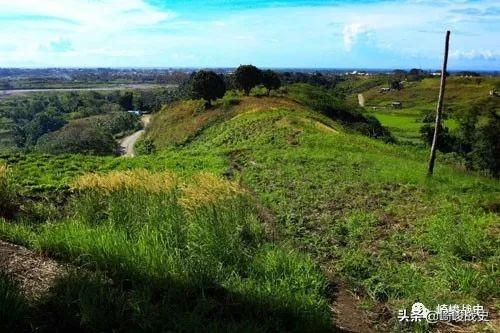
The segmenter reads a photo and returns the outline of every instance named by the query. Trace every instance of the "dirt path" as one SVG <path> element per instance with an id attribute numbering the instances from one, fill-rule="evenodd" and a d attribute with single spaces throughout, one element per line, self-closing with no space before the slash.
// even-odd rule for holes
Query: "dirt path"
<path id="1" fill-rule="evenodd" d="M 120 152 L 122 156 L 129 157 L 133 157 L 135 156 L 134 149 L 135 144 L 145 131 L 144 129 L 141 130 L 136 132 L 122 139 L 120 143 Z M 151 115 L 144 115 L 141 117 L 141 121 L 143 125 L 145 129 L 149 124 L 151 120 Z"/>
<path id="2" fill-rule="evenodd" d="M 358 95 L 358 100 L 359 106 L 364 107 L 365 105 L 365 98 L 363 94 L 361 93 L 359 94 Z"/>
<path id="3" fill-rule="evenodd" d="M 7 273 L 20 284 L 20 288 L 27 298 L 32 299 L 38 299 L 47 293 L 51 287 L 55 284 L 57 280 L 64 276 L 68 272 L 67 267 L 53 260 L 40 255 L 23 247 L 9 243 L 0 240 L 0 271 Z"/>

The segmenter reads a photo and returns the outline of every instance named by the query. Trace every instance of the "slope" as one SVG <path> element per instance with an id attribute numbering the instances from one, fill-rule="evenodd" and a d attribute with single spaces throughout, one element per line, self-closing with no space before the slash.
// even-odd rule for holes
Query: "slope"
<path id="1" fill-rule="evenodd" d="M 277 227 L 280 239 L 313 256 L 335 281 L 346 281 L 349 287 L 363 297 L 363 306 L 370 313 L 374 324 L 385 328 L 400 325 L 395 317 L 398 309 L 409 306 L 417 300 L 431 308 L 439 304 L 485 304 L 492 308 L 498 307 L 499 288 L 494 282 L 498 280 L 499 230 L 498 205 L 500 201 L 500 185 L 497 181 L 461 171 L 441 161 L 434 177 L 430 180 L 425 176 L 427 152 L 419 149 L 388 144 L 362 136 L 346 129 L 335 122 L 301 105 L 286 103 L 267 108 L 259 108 L 242 100 L 246 108 L 234 108 L 226 119 L 199 131 L 183 144 L 182 150 L 199 153 L 205 152 L 227 156 L 229 166 L 224 175 L 238 179 L 252 189 L 277 217 Z M 159 125 L 169 132 L 169 123 Z M 268 103 L 267 98 L 262 98 L 260 104 Z M 150 135 L 156 143 L 160 139 Z"/>

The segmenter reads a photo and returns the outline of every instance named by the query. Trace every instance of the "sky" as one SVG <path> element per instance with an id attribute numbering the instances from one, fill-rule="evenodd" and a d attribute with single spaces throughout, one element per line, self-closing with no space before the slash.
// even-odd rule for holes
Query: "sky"
<path id="1" fill-rule="evenodd" d="M 500 70 L 500 0 L 364 0 L 353 1 L 343 0 L 233 0 L 42 0 L 0 0 L 0 67 L 232 67 L 244 64 L 275 68 L 408 68 L 439 69 L 442 62 L 445 30 L 452 30 L 449 69 Z"/>

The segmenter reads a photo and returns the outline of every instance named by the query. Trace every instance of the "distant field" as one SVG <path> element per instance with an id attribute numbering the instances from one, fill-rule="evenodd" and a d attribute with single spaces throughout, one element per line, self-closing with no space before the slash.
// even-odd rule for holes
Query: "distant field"
<path id="1" fill-rule="evenodd" d="M 431 78 L 416 82 L 406 82 L 403 89 L 399 91 L 380 92 L 381 87 L 388 87 L 387 81 L 362 92 L 365 99 L 365 110 L 369 113 L 374 114 L 382 124 L 391 130 L 395 137 L 404 142 L 420 143 L 420 135 L 419 130 L 422 124 L 423 113 L 435 111 L 439 90 L 440 78 Z M 500 85 L 500 78 L 467 78 L 449 77 L 447 83 L 445 98 L 445 113 L 452 118 L 454 113 L 460 110 L 466 110 L 474 103 L 489 96 L 489 91 Z M 358 86 L 370 86 L 369 81 L 376 84 L 381 82 L 380 78 L 363 78 L 358 80 L 365 84 L 357 82 Z M 445 120 L 445 125 L 452 129 L 458 124 L 452 119 Z M 402 102 L 402 109 L 395 109 L 391 107 L 391 102 Z M 352 102 L 358 99 L 355 95 L 348 96 Z"/>

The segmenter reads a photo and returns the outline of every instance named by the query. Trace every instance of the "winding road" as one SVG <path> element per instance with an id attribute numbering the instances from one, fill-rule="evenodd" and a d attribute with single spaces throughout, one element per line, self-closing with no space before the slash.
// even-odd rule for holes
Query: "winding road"
<path id="1" fill-rule="evenodd" d="M 151 120 L 151 115 L 144 115 L 142 116 L 141 117 L 141 121 L 144 127 L 144 129 L 138 131 L 128 136 L 123 138 L 120 142 L 120 153 L 122 156 L 129 157 L 133 157 L 135 156 L 134 149 L 135 144 L 145 131 L 145 129 L 149 124 Z"/>

